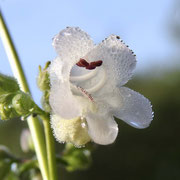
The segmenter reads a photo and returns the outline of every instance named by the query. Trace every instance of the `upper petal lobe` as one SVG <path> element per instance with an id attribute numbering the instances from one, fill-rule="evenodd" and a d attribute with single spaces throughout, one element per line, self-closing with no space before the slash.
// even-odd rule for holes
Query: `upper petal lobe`
<path id="1" fill-rule="evenodd" d="M 131 77 L 132 76 L 132 72 L 134 69 L 136 65 L 136 60 L 135 56 L 131 50 L 119 39 L 115 35 L 111 35 L 105 40 L 94 48 L 93 50 L 89 52 L 86 56 L 89 61 L 93 61 L 102 60 L 107 74 L 109 83 L 114 81 L 114 85 L 121 86 L 125 84 Z"/>
<path id="2" fill-rule="evenodd" d="M 53 45 L 55 49 L 58 54 L 62 59 L 65 58 L 69 60 L 70 61 L 74 62 L 74 61 L 78 62 L 80 58 L 84 56 L 89 51 L 94 47 L 93 42 L 88 34 L 77 27 L 67 27 L 67 28 L 63 30 L 58 34 L 54 37 L 53 41 Z"/>

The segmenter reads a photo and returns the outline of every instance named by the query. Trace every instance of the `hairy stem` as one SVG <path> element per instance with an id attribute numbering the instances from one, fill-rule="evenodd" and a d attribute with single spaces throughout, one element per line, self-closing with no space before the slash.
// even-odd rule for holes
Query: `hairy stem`
<path id="1" fill-rule="evenodd" d="M 57 168 L 56 163 L 55 150 L 55 146 L 54 139 L 50 125 L 50 117 L 47 115 L 44 114 L 40 115 L 40 117 L 43 121 L 43 123 L 45 131 L 46 146 L 47 152 L 48 165 L 49 175 L 50 180 L 57 180 Z"/>
<path id="2" fill-rule="evenodd" d="M 2 15 L 1 10 L 0 11 L 0 36 L 2 40 L 4 47 L 10 63 L 12 70 L 14 74 L 17 79 L 22 91 L 30 93 L 30 91 L 24 74 L 20 61 L 13 43 L 9 33 Z M 31 116 L 31 117 L 28 118 L 28 123 L 31 133 L 34 144 L 37 157 L 39 164 L 39 165 L 43 179 L 44 180 L 48 180 L 48 170 L 45 144 L 43 134 L 42 128 L 40 123 L 37 118 L 35 118 Z"/>

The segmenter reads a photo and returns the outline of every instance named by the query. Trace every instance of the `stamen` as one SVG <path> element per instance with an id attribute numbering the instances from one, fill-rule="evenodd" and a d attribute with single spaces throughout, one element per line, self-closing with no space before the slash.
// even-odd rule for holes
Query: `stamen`
<path id="1" fill-rule="evenodd" d="M 99 66 L 101 66 L 103 62 L 102 60 L 94 61 L 89 63 L 84 59 L 81 58 L 78 63 L 75 64 L 80 67 L 84 67 L 89 70 L 92 70 Z"/>
<path id="2" fill-rule="evenodd" d="M 76 63 L 77 66 L 82 67 L 86 67 L 90 64 L 84 59 L 80 59 L 78 63 Z"/>
<path id="3" fill-rule="evenodd" d="M 95 69 L 96 67 L 97 66 L 88 65 L 86 68 L 86 69 L 91 70 Z"/>
<path id="4" fill-rule="evenodd" d="M 91 62 L 90 65 L 94 66 L 98 67 L 96 66 L 101 66 L 103 62 L 101 61 L 103 60 L 99 60 L 97 61 Z"/>
<path id="5" fill-rule="evenodd" d="M 103 62 L 100 60 L 98 61 L 94 61 L 89 64 L 86 68 L 86 69 L 90 70 L 94 69 L 99 66 L 101 66 Z"/>
<path id="6" fill-rule="evenodd" d="M 97 72 L 97 69 L 95 69 L 97 67 L 102 65 L 103 61 L 100 60 L 91 62 L 89 63 L 84 59 L 80 59 L 80 60 L 76 65 L 80 67 L 84 67 L 89 70 L 90 70 L 94 69 L 96 70 L 94 70 L 91 72 L 90 73 L 78 76 L 70 76 L 70 81 L 73 82 L 81 82 L 86 81 L 95 76 Z M 71 84 L 71 88 L 74 93 L 77 94 L 81 93 L 82 96 L 82 93 L 92 101 L 94 101 L 91 95 L 93 93 L 101 89 L 104 85 L 106 81 L 106 73 L 104 69 L 105 68 L 98 68 L 101 74 L 101 78 L 99 82 L 92 87 L 88 88 L 90 89 L 85 89 L 79 86 Z M 78 91 L 79 90 L 81 91 Z"/>

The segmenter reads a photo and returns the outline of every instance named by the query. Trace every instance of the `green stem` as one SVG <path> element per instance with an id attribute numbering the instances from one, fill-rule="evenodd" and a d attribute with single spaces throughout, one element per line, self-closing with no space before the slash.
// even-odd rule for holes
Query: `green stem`
<path id="1" fill-rule="evenodd" d="M 24 73 L 19 59 L 13 43 L 12 41 L 9 33 L 2 15 L 1 10 L 0 11 L 0 36 L 1 38 L 6 52 L 12 69 L 14 74 L 17 79 L 22 91 L 31 93 L 30 92 Z M 48 171 L 47 164 L 46 151 L 44 139 L 41 125 L 37 118 L 33 118 L 32 116 L 27 119 L 28 123 L 31 133 L 35 148 L 36 153 L 40 168 L 43 179 L 44 180 L 48 180 Z"/>
<path id="2" fill-rule="evenodd" d="M 48 164 L 49 172 L 49 179 L 52 180 L 57 180 L 57 168 L 56 163 L 55 150 L 55 146 L 54 139 L 50 125 L 50 120 L 49 116 L 48 116 L 44 114 L 40 115 L 40 117 L 43 121 L 45 132 L 46 145 L 47 153 Z"/>

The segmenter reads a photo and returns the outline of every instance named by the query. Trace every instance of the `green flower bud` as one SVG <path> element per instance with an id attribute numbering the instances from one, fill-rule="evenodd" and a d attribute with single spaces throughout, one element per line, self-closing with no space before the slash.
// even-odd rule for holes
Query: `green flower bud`
<path id="1" fill-rule="evenodd" d="M 42 113 L 42 111 L 35 103 L 32 99 L 30 95 L 19 90 L 19 91 L 11 93 L 4 94 L 0 95 L 0 116 L 2 120 L 12 119 L 13 118 L 21 116 L 25 119 L 27 117 L 31 114 L 38 114 Z"/>
<path id="2" fill-rule="evenodd" d="M 40 111 L 38 107 L 34 102 L 30 96 L 29 94 L 21 92 L 18 93 L 18 94 L 13 97 L 12 102 L 13 107 L 17 113 L 21 116 L 28 116 L 33 113 L 38 113 Z"/>
<path id="3" fill-rule="evenodd" d="M 18 113 L 15 110 L 12 105 L 12 98 L 16 95 L 17 91 L 20 91 L 19 86 L 16 80 L 12 77 L 1 74 L 0 75 L 0 116 L 2 120 L 12 119 L 13 118 L 18 117 Z"/>
<path id="4" fill-rule="evenodd" d="M 17 117 L 18 117 L 18 115 L 16 111 L 14 109 L 11 104 L 4 103 L 6 104 L 0 104 L 0 114 L 1 120 L 6 120 L 11 119 Z"/>
<path id="5" fill-rule="evenodd" d="M 50 63 L 50 61 L 48 61 L 45 66 L 43 70 L 40 65 L 39 68 L 39 74 L 37 78 L 37 82 L 38 86 L 39 87 L 41 91 L 49 90 L 50 89 L 50 85 L 49 74 L 47 68 L 49 67 Z"/>
<path id="6" fill-rule="evenodd" d="M 19 86 L 16 80 L 17 79 L 15 79 L 12 77 L 1 74 L 0 75 L 0 95 L 11 92 L 15 92 L 19 90 Z"/>

